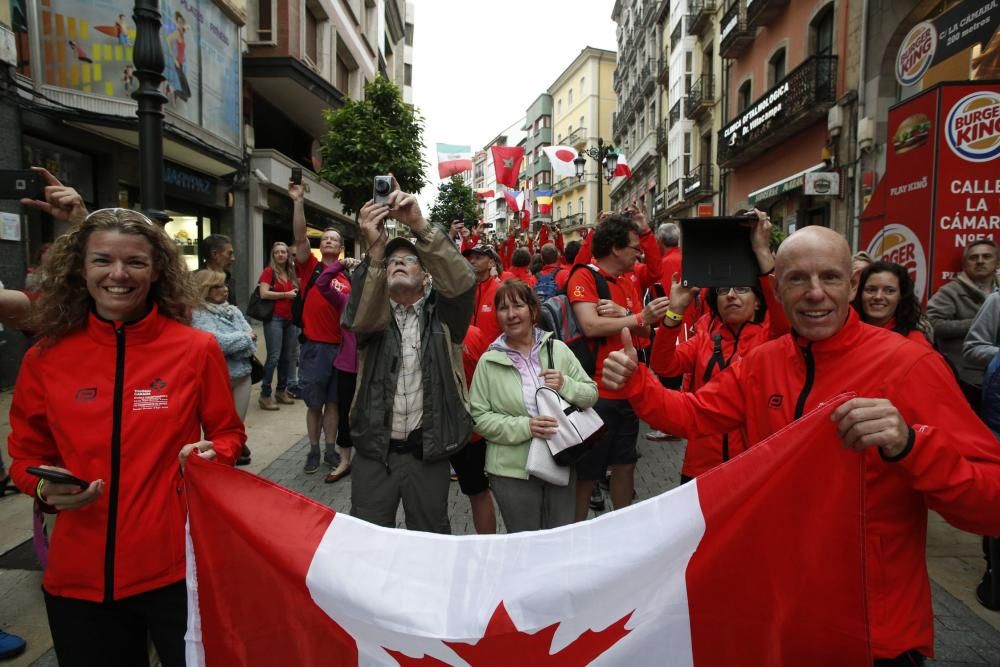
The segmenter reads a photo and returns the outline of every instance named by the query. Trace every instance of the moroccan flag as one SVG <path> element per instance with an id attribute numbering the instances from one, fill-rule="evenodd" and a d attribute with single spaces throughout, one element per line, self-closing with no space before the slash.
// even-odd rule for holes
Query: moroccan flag
<path id="1" fill-rule="evenodd" d="M 863 501 L 864 457 L 842 446 L 829 414 L 847 395 L 834 399 L 725 464 L 670 492 L 592 520 L 552 530 L 496 536 L 446 536 L 378 527 L 333 510 L 254 475 L 199 458 L 190 459 L 184 472 L 189 514 L 187 665 L 355 665 L 405 666 L 608 665 L 764 665 L 775 667 L 871 665 L 865 606 L 863 560 Z"/>
<path id="2" fill-rule="evenodd" d="M 538 213 L 541 215 L 549 215 L 551 212 L 553 199 L 551 190 L 536 190 L 535 196 L 535 200 L 538 205 Z"/>
<path id="3" fill-rule="evenodd" d="M 578 154 L 577 150 L 571 146 L 561 145 L 543 147 L 542 150 L 548 158 L 554 173 L 558 176 L 563 176 L 576 177 L 576 169 L 573 161 L 577 158 Z"/>
<path id="4" fill-rule="evenodd" d="M 521 146 L 491 146 L 491 150 L 495 169 L 497 182 L 511 188 L 516 188 L 521 165 L 524 155 L 524 148 Z"/>
<path id="5" fill-rule="evenodd" d="M 624 155 L 619 152 L 616 168 L 612 177 L 624 177 L 628 179 L 632 178 L 632 172 Z"/>
<path id="6" fill-rule="evenodd" d="M 465 145 L 457 145 L 437 143 L 438 163 L 439 177 L 442 179 L 448 178 L 453 175 L 462 173 L 473 169 L 471 146 Z"/>

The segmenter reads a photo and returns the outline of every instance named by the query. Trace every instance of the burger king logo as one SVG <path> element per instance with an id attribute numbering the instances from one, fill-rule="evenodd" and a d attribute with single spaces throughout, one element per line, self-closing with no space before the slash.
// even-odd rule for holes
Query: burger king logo
<path id="1" fill-rule="evenodd" d="M 932 63 L 937 48 L 937 32 L 933 24 L 925 21 L 918 24 L 911 29 L 904 39 L 897 56 L 895 72 L 897 80 L 902 86 L 911 86 L 919 81 Z"/>
<path id="2" fill-rule="evenodd" d="M 1000 153 L 1000 95 L 990 91 L 978 91 L 965 96 L 954 105 L 948 114 L 945 126 L 945 135 L 948 146 L 956 155 L 965 160 L 973 162 L 985 162 L 995 159 Z"/>
<path id="3" fill-rule="evenodd" d="M 882 260 L 895 263 L 907 268 L 914 285 L 914 292 L 919 302 L 923 300 L 926 285 L 927 269 L 924 252 L 920 240 L 910 228 L 900 224 L 893 223 L 888 225 L 872 240 L 867 250 L 868 254 L 877 260 Z"/>

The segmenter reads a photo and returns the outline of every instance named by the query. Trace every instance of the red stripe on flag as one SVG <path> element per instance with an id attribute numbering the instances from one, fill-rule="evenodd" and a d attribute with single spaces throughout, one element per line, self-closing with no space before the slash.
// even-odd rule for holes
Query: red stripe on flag
<path id="1" fill-rule="evenodd" d="M 260 477 L 194 456 L 186 464 L 185 476 L 191 535 L 197 568 L 199 606 L 206 663 L 210 665 L 239 665 L 269 667 L 276 665 L 358 664 L 356 641 L 314 603 L 306 585 L 306 576 L 316 551 L 335 514 L 333 510 Z"/>
<path id="2" fill-rule="evenodd" d="M 731 462 L 696 478 L 706 531 L 686 571 L 694 663 L 698 665 L 750 664 L 774 667 L 807 665 L 832 667 L 872 665 L 866 610 L 864 564 L 864 456 L 843 447 L 829 414 L 850 395 L 838 396 L 741 454 Z"/>

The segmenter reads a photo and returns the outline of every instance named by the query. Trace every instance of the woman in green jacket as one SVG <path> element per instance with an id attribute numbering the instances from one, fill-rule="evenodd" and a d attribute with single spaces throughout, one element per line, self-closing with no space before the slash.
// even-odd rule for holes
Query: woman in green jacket
<path id="1" fill-rule="evenodd" d="M 555 432 L 556 422 L 552 417 L 537 415 L 535 392 L 539 387 L 546 386 L 558 391 L 567 402 L 582 408 L 590 407 L 597 401 L 597 385 L 586 374 L 573 353 L 558 339 L 549 349 L 545 343 L 552 334 L 536 327 L 541 311 L 539 300 L 531 288 L 519 280 L 508 280 L 497 288 L 494 301 L 497 317 L 503 333 L 482 356 L 476 368 L 471 387 L 470 402 L 476 431 L 487 440 L 486 469 L 490 476 L 491 486 L 508 532 L 544 529 L 569 524 L 574 520 L 575 482 L 572 472 L 568 486 L 558 486 L 529 475 L 525 468 L 532 437 L 548 438 Z"/>

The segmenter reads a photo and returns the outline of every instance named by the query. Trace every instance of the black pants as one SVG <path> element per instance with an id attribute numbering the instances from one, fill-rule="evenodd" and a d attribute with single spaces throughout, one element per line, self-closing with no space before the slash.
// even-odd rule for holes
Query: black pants
<path id="1" fill-rule="evenodd" d="M 874 660 L 873 667 L 922 667 L 925 663 L 925 657 L 916 650 L 911 650 L 894 658 L 878 659 Z"/>
<path id="2" fill-rule="evenodd" d="M 187 620 L 187 602 L 185 582 L 181 581 L 161 588 L 110 603 L 100 603 L 51 595 L 43 590 L 49 624 L 58 661 L 60 667 L 128 667 L 149 665 L 147 636 L 152 639 L 163 667 L 183 667 L 185 663 L 185 645 L 184 638 Z"/>
<path id="3" fill-rule="evenodd" d="M 357 374 L 344 371 L 337 369 L 337 391 L 339 420 L 336 444 L 343 448 L 349 448 L 353 446 L 353 442 L 350 431 L 350 411 L 356 387 Z"/>

